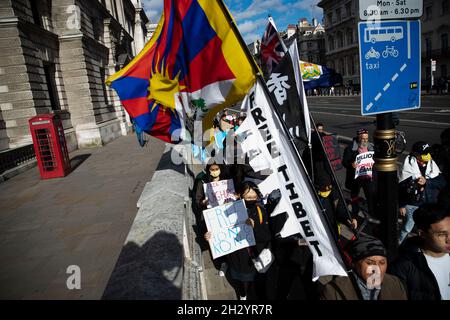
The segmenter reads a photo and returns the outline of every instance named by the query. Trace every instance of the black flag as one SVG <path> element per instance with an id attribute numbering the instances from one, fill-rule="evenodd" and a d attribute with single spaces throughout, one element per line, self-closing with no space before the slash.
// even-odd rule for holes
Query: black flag
<path id="1" fill-rule="evenodd" d="M 272 100 L 279 111 L 291 134 L 294 138 L 294 143 L 301 154 L 310 142 L 310 130 L 309 111 L 303 87 L 303 83 L 300 74 L 299 61 L 296 41 L 294 41 L 288 51 L 275 69 L 274 69 L 267 82 L 268 88 L 272 96 Z"/>

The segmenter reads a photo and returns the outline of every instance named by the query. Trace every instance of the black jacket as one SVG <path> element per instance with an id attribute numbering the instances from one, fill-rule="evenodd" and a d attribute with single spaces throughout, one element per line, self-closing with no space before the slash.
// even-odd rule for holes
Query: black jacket
<path id="1" fill-rule="evenodd" d="M 408 295 L 408 300 L 441 300 L 441 297 L 439 287 L 434 275 L 428 265 L 426 259 L 420 249 L 421 238 L 417 237 L 406 239 L 400 248 L 399 256 L 389 267 L 388 273 L 395 275 L 401 279 L 407 287 Z"/>
<path id="2" fill-rule="evenodd" d="M 355 170 L 352 166 L 352 164 L 356 159 L 357 154 L 358 156 L 358 143 L 356 138 L 354 138 L 352 144 L 347 146 L 344 151 L 342 162 L 343 166 L 347 169 L 346 174 L 345 187 L 351 190 L 355 182 L 354 175 L 355 177 Z M 374 151 L 374 147 L 372 143 L 369 143 L 368 147 L 368 151 Z"/>

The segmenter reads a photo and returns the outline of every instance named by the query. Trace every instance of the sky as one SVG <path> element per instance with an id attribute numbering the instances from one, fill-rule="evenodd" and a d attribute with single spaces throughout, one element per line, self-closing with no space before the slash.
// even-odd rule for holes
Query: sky
<path id="1" fill-rule="evenodd" d="M 323 14 L 322 9 L 316 6 L 319 0 L 227 0 L 224 1 L 231 12 L 238 25 L 239 30 L 243 36 L 246 43 L 250 43 L 257 39 L 262 37 L 265 28 L 267 24 L 267 18 L 269 13 L 273 18 L 279 31 L 286 30 L 288 24 L 297 24 L 298 20 L 302 18 L 307 18 L 310 23 L 314 16 L 321 22 Z M 161 15 L 164 0 L 144 0 L 144 9 L 152 23 L 157 23 Z"/>

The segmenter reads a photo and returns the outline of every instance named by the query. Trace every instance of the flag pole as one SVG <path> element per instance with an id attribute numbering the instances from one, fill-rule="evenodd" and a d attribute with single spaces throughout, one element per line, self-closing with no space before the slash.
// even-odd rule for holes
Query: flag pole
<path id="1" fill-rule="evenodd" d="M 276 105 L 275 104 L 269 90 L 268 89 L 265 81 L 261 74 L 261 71 L 247 47 L 244 40 L 241 35 L 230 13 L 225 5 L 222 0 L 217 0 L 222 9 L 224 13 L 227 17 L 231 26 L 247 57 L 255 71 L 258 78 L 262 83 L 262 87 L 264 90 L 270 101 L 272 108 L 279 120 L 285 133 L 289 139 L 291 146 L 295 151 L 298 161 L 301 165 L 306 174 L 307 172 L 298 150 L 295 144 L 292 136 L 289 131 L 278 110 L 272 106 Z M 339 253 L 344 264 L 349 268 L 346 264 L 342 250 L 337 241 L 338 237 L 327 215 L 320 200 L 313 184 L 309 175 L 307 174 L 308 179 L 307 179 L 314 194 L 316 200 L 321 210 L 321 212 L 324 217 L 328 227 L 328 231 L 333 235 L 333 239 L 336 247 Z"/>

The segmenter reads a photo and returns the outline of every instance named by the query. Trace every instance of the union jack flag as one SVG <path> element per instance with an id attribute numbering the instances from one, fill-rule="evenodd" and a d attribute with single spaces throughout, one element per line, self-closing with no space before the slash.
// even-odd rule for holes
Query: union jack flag
<path id="1" fill-rule="evenodd" d="M 271 74 L 272 70 L 277 66 L 287 50 L 287 49 L 283 42 L 279 36 L 273 18 L 269 17 L 268 19 L 269 21 L 262 39 L 261 42 L 261 56 L 262 60 L 266 66 L 269 74 Z"/>

